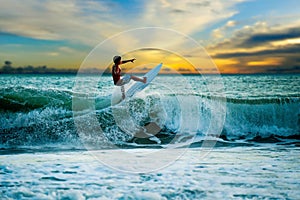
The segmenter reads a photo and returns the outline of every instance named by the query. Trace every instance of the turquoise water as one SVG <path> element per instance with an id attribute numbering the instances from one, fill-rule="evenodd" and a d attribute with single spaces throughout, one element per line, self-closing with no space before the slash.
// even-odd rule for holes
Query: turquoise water
<path id="1" fill-rule="evenodd" d="M 0 108 L 2 113 L 0 118 L 2 135 L 0 140 L 3 147 L 19 146 L 37 146 L 44 147 L 50 145 L 63 143 L 77 149 L 80 142 L 76 125 L 76 120 L 90 122 L 89 116 L 96 114 L 94 121 L 99 121 L 95 125 L 100 127 L 104 135 L 111 140 L 113 144 L 132 145 L 136 126 L 143 127 L 150 123 L 154 123 L 159 127 L 158 136 L 164 137 L 178 135 L 195 135 L 200 136 L 215 135 L 227 140 L 234 141 L 240 140 L 251 143 L 262 138 L 281 141 L 285 139 L 298 137 L 300 116 L 299 104 L 300 100 L 300 75 L 291 75 L 273 76 L 269 75 L 233 76 L 225 76 L 218 78 L 211 76 L 204 77 L 198 76 L 160 76 L 148 87 L 133 98 L 126 100 L 124 104 L 112 106 L 112 97 L 120 95 L 120 88 L 113 86 L 110 76 L 88 76 L 78 77 L 71 75 L 53 75 L 49 76 L 43 75 L 1 75 L 0 80 Z M 144 138 L 143 141 L 137 139 L 138 143 L 148 143 L 152 142 Z M 106 147 L 105 143 L 99 144 L 96 148 Z M 123 125 L 117 124 L 118 120 L 124 122 Z M 212 130 L 213 123 L 217 130 Z M 167 140 L 161 144 L 168 144 Z M 121 129 L 130 129 L 125 131 Z"/>
<path id="2" fill-rule="evenodd" d="M 258 75 L 210 76 L 167 76 L 159 75 L 150 86 L 133 97 L 117 104 L 113 101 L 120 95 L 120 88 L 113 86 L 111 76 L 38 75 L 0 75 L 0 82 L 0 183 L 1 191 L 0 196 L 4 198 L 16 198 L 45 199 L 49 198 L 90 199 L 96 198 L 119 199 L 187 199 L 211 198 L 226 199 L 230 198 L 245 199 L 297 199 L 300 195 L 297 189 L 300 185 L 299 166 L 300 104 L 300 75 Z"/>

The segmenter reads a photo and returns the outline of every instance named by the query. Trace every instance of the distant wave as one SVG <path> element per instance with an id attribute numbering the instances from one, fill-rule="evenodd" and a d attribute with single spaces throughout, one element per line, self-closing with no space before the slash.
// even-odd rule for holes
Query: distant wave
<path id="1" fill-rule="evenodd" d="M 71 110 L 72 106 L 72 91 L 63 91 L 51 89 L 40 90 L 35 88 L 17 87 L 12 87 L 8 88 L 0 88 L 0 109 L 7 111 L 28 111 L 40 108 L 53 107 L 59 107 Z"/>
<path id="2" fill-rule="evenodd" d="M 100 126 L 107 140 L 103 140 L 102 147 L 107 148 L 111 145 L 107 143 L 112 143 L 124 147 L 141 147 L 145 146 L 149 147 L 158 145 L 157 141 L 146 137 L 140 138 L 134 137 L 126 132 L 136 127 L 126 127 L 122 129 L 122 124 L 118 124 L 116 117 L 118 111 L 122 111 L 125 108 L 110 105 L 110 96 L 98 96 L 91 100 L 95 103 L 95 110 L 86 110 L 86 113 L 76 114 L 72 109 L 72 99 L 74 94 L 70 91 L 65 91 L 50 89 L 41 90 L 32 88 L 20 87 L 12 87 L 10 88 L 0 89 L 0 108 L 1 112 L 0 121 L 0 142 L 1 146 L 16 146 L 25 145 L 29 146 L 57 144 L 66 144 L 75 146 L 82 145 L 85 139 L 79 134 L 74 120 L 88 120 L 90 115 L 95 115 L 98 121 L 95 125 Z M 280 141 L 285 138 L 299 138 L 300 132 L 300 96 L 290 97 L 256 98 L 251 99 L 227 98 L 226 101 L 226 118 L 223 130 L 220 137 L 225 141 L 270 142 L 275 142 Z M 159 96 L 150 96 L 142 97 L 131 98 L 127 103 L 130 108 L 128 112 L 133 119 L 133 124 L 144 127 L 155 124 L 160 128 L 156 136 L 160 141 L 160 145 L 168 144 L 176 135 L 183 141 L 191 135 L 181 132 L 182 120 L 180 114 L 182 108 L 178 107 L 177 96 L 173 95 Z M 198 123 L 197 135 L 201 138 L 201 136 L 205 136 L 211 117 L 211 110 L 214 102 L 224 101 L 226 99 L 220 97 L 211 97 L 196 95 L 198 101 L 199 115 L 196 121 L 189 119 L 190 123 Z M 82 94 L 75 94 L 81 98 L 83 105 L 87 97 Z M 92 133 L 87 129 L 87 135 Z M 93 138 L 98 137 L 96 132 Z M 131 126 L 129 123 L 125 126 Z"/>

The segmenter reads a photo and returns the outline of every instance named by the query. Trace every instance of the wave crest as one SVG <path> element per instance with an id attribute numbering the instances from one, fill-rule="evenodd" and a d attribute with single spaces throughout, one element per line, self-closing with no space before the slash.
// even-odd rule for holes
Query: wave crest
<path id="1" fill-rule="evenodd" d="M 0 143 L 10 145 L 34 145 L 54 143 L 69 143 L 79 145 L 85 138 L 78 137 L 78 131 L 74 122 L 74 110 L 72 110 L 72 92 L 68 91 L 60 91 L 52 89 L 39 90 L 30 88 L 19 87 L 11 88 L 1 89 L 0 94 L 0 109 L 2 110 L 0 118 Z M 184 131 L 184 127 L 193 126 L 197 125 L 195 130 L 200 138 L 206 136 L 213 113 L 214 105 L 220 101 L 224 101 L 224 98 L 210 97 L 195 95 L 197 99 L 198 105 L 196 105 L 198 113 L 185 116 L 187 118 L 184 123 L 181 114 L 182 110 L 190 108 L 186 107 L 179 107 L 178 99 L 178 95 L 152 96 L 149 95 L 144 97 L 136 97 L 127 101 L 128 104 L 127 109 L 133 125 L 129 126 L 127 122 L 122 125 L 116 116 L 116 112 L 122 111 L 122 107 L 110 106 L 110 96 L 97 97 L 87 100 L 95 102 L 97 124 L 94 126 L 100 126 L 106 138 L 112 143 L 123 146 L 134 144 L 152 145 L 158 143 L 149 137 L 136 137 L 130 134 L 134 128 L 139 127 L 145 128 L 150 127 L 155 131 L 154 135 L 161 141 L 161 144 L 168 144 L 175 136 L 183 141 L 191 135 Z M 240 99 L 228 98 L 226 103 L 226 118 L 221 138 L 229 140 L 264 141 L 263 138 L 275 137 L 279 139 L 292 137 L 297 138 L 300 134 L 300 97 L 277 97 L 273 98 Z M 77 113 L 80 120 L 86 120 L 86 116 L 93 114 L 95 110 L 87 110 L 82 113 Z M 83 94 L 80 100 L 83 105 L 87 99 Z M 152 128 L 156 126 L 156 130 Z M 186 100 L 188 103 L 188 96 Z"/>

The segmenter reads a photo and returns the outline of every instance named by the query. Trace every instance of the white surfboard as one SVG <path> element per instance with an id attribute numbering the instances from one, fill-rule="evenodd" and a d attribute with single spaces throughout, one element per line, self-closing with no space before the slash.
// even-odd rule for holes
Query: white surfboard
<path id="1" fill-rule="evenodd" d="M 136 93 L 143 90 L 145 88 L 150 84 L 157 75 L 159 72 L 162 66 L 162 63 L 161 63 L 155 67 L 144 75 L 143 77 L 147 77 L 147 83 L 137 82 L 132 85 L 126 92 L 126 98 L 129 97 L 131 97 Z"/>
<path id="2" fill-rule="evenodd" d="M 155 78 L 158 74 L 162 66 L 162 63 L 161 63 L 155 67 L 145 74 L 143 77 L 147 77 L 147 82 L 145 83 L 140 82 L 136 82 L 131 86 L 128 88 L 125 87 L 125 98 L 129 98 L 135 95 L 136 93 L 141 91 L 149 85 Z M 121 96 L 116 94 L 115 91 L 112 96 L 112 104 L 114 105 L 118 103 L 122 100 L 122 98 L 120 99 Z M 120 89 L 121 87 L 119 86 L 117 86 L 118 90 L 120 91 L 119 87 Z"/>

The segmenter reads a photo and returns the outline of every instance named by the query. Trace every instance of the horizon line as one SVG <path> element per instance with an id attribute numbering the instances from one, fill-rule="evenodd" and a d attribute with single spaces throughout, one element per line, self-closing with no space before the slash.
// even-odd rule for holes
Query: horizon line
<path id="1" fill-rule="evenodd" d="M 64 71 L 58 72 L 60 71 L 54 72 L 55 71 L 51 72 L 6 72 L 0 71 L 0 75 L 74 75 L 78 74 L 87 75 L 97 75 L 101 74 L 107 76 L 111 76 L 111 73 L 98 71 L 97 72 L 93 71 L 89 71 L 81 72 L 75 71 L 71 70 L 73 71 Z M 296 75 L 300 74 L 300 72 L 279 72 L 281 73 L 275 72 L 265 72 L 245 73 L 223 73 L 219 72 L 221 73 L 179 73 L 181 74 L 175 73 L 159 73 L 159 75 L 167 75 L 165 76 L 172 75 L 194 75 L 192 76 L 201 75 L 294 75 L 292 74 Z M 131 74 L 139 75 L 143 75 L 146 73 L 133 73 Z M 94 74 L 98 72 L 100 74 Z"/>

